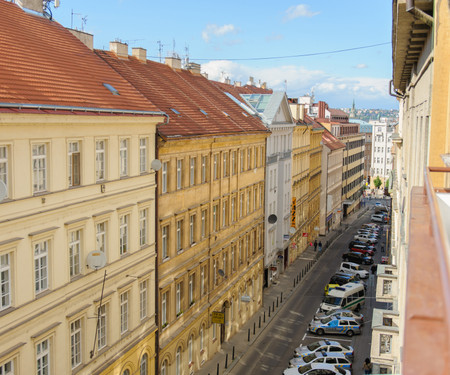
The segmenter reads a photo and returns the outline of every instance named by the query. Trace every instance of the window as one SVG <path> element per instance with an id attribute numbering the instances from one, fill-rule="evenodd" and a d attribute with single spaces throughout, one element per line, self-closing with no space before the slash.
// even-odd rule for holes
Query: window
<path id="1" fill-rule="evenodd" d="M 128 168 L 129 170 L 128 161 L 128 139 L 121 139 L 120 142 L 119 154 L 120 156 L 120 177 L 124 177 L 128 175 Z"/>
<path id="2" fill-rule="evenodd" d="M 120 322 L 121 332 L 122 334 L 127 331 L 128 331 L 128 314 L 129 316 L 128 309 L 128 303 L 129 293 L 128 291 L 123 293 L 120 296 Z"/>
<path id="3" fill-rule="evenodd" d="M 218 219 L 218 204 L 215 204 L 213 207 L 213 230 L 214 232 L 218 231 L 218 224 L 219 226 Z"/>
<path id="4" fill-rule="evenodd" d="M 96 250 L 104 252 L 106 251 L 107 240 L 106 233 L 106 222 L 96 223 Z"/>
<path id="5" fill-rule="evenodd" d="M 215 180 L 219 178 L 218 163 L 218 154 L 215 154 L 213 157 L 213 179 Z"/>
<path id="6" fill-rule="evenodd" d="M 193 360 L 193 339 L 192 334 L 189 338 L 188 343 L 188 360 L 189 364 L 191 364 Z"/>
<path id="7" fill-rule="evenodd" d="M 232 197 L 231 202 L 231 220 L 232 224 L 236 220 L 235 213 L 236 197 Z"/>
<path id="8" fill-rule="evenodd" d="M 243 172 L 244 170 L 244 150 L 240 150 L 240 172 Z"/>
<path id="9" fill-rule="evenodd" d="M 46 144 L 35 144 L 32 148 L 32 158 L 33 180 L 33 191 L 34 193 L 46 191 L 47 189 L 47 148 Z"/>
<path id="10" fill-rule="evenodd" d="M 223 177 L 227 177 L 229 173 L 228 170 L 228 154 L 227 152 L 223 152 Z"/>
<path id="11" fill-rule="evenodd" d="M 1 181 L 6 185 L 6 189 L 8 192 L 8 150 L 7 146 L 0 146 L 0 181 Z"/>
<path id="12" fill-rule="evenodd" d="M 232 151 L 232 155 L 231 156 L 232 158 L 231 163 L 231 167 L 232 169 L 231 174 L 234 175 L 237 173 L 237 151 Z"/>
<path id="13" fill-rule="evenodd" d="M 98 350 L 99 350 L 106 346 L 107 342 L 107 322 L 106 305 L 103 305 L 98 308 L 97 336 L 97 344 Z"/>
<path id="14" fill-rule="evenodd" d="M 240 194 L 239 199 L 239 217 L 242 217 L 243 215 L 243 208 L 244 194 Z"/>
<path id="15" fill-rule="evenodd" d="M 161 323 L 163 327 L 163 329 L 168 322 L 167 317 L 167 303 L 168 293 L 166 292 L 162 294 L 161 303 Z"/>
<path id="16" fill-rule="evenodd" d="M 69 186 L 80 186 L 80 145 L 78 141 L 74 142 L 70 142 L 69 145 L 68 160 L 69 164 L 68 169 L 69 182 Z"/>
<path id="17" fill-rule="evenodd" d="M 141 359 L 140 364 L 140 374 L 138 375 L 148 375 L 148 355 L 146 354 L 144 354 Z"/>
<path id="18" fill-rule="evenodd" d="M 201 237 L 205 239 L 207 227 L 207 212 L 206 210 L 202 210 L 201 215 Z"/>
<path id="19" fill-rule="evenodd" d="M 190 216 L 189 229 L 189 241 L 190 245 L 193 245 L 195 242 L 195 227 L 196 215 L 192 215 Z"/>
<path id="20" fill-rule="evenodd" d="M 200 335 L 199 333 L 200 339 L 200 351 L 203 351 L 204 349 L 204 326 L 202 325 L 200 329 Z"/>
<path id="21" fill-rule="evenodd" d="M 195 274 L 191 274 L 189 277 L 189 282 L 188 299 L 189 305 L 192 305 L 194 302 L 194 297 L 195 279 Z"/>
<path id="22" fill-rule="evenodd" d="M 216 285 L 217 285 L 217 261 L 215 258 L 213 261 L 213 284 Z"/>
<path id="23" fill-rule="evenodd" d="M 392 353 L 391 352 L 391 347 L 392 335 L 382 334 L 380 334 L 380 354 Z"/>
<path id="24" fill-rule="evenodd" d="M 217 330 L 216 323 L 212 323 L 212 337 L 213 341 L 216 339 L 217 335 Z"/>
<path id="25" fill-rule="evenodd" d="M 251 148 L 248 148 L 247 151 L 247 166 L 248 170 L 250 170 L 252 166 L 251 163 L 251 156 L 252 152 Z"/>
<path id="26" fill-rule="evenodd" d="M 205 286 L 205 282 L 206 266 L 202 266 L 201 268 L 200 275 L 201 279 L 200 286 L 200 293 L 202 297 L 206 292 Z"/>
<path id="27" fill-rule="evenodd" d="M 392 293 L 392 280 L 383 280 L 383 295 L 391 295 Z"/>
<path id="28" fill-rule="evenodd" d="M 71 351 L 71 363 L 72 369 L 76 368 L 77 366 L 81 364 L 82 359 L 81 342 L 81 318 L 70 323 L 70 329 Z"/>
<path id="29" fill-rule="evenodd" d="M 181 189 L 182 187 L 182 177 L 183 160 L 177 160 L 177 190 Z"/>
<path id="30" fill-rule="evenodd" d="M 227 259 L 228 257 L 226 252 L 224 252 L 222 256 L 223 258 L 222 257 L 223 263 L 222 262 L 223 266 L 222 269 L 223 271 L 225 276 L 224 276 L 226 279 L 227 271 Z"/>
<path id="31" fill-rule="evenodd" d="M 49 375 L 50 373 L 50 339 L 46 339 L 36 345 L 36 361 L 37 375 Z"/>
<path id="32" fill-rule="evenodd" d="M 69 233 L 69 255 L 70 273 L 70 277 L 78 276 L 81 272 L 81 230 L 74 230 Z"/>
<path id="33" fill-rule="evenodd" d="M 167 370 L 168 364 L 166 359 L 162 364 L 161 367 L 161 375 L 167 375 Z"/>
<path id="34" fill-rule="evenodd" d="M 0 374 L 3 375 L 13 375 L 15 374 L 14 365 L 14 361 L 12 360 L 5 363 L 1 364 L 0 365 Z"/>
<path id="35" fill-rule="evenodd" d="M 162 259 L 164 259 L 168 258 L 168 242 L 169 228 L 167 225 L 162 227 L 162 242 L 161 246 L 162 252 Z"/>
<path id="36" fill-rule="evenodd" d="M 11 305 L 11 273 L 10 254 L 0 255 L 0 311 L 7 308 Z"/>
<path id="37" fill-rule="evenodd" d="M 196 185 L 195 184 L 195 174 L 196 158 L 194 157 L 190 159 L 190 186 Z"/>
<path id="38" fill-rule="evenodd" d="M 140 172 L 141 174 L 147 172 L 148 168 L 148 164 L 147 145 L 148 141 L 147 138 L 140 138 L 139 142 L 140 142 L 139 154 L 140 156 Z"/>
<path id="39" fill-rule="evenodd" d="M 206 156 L 202 156 L 201 161 L 201 182 L 204 183 L 206 182 L 207 178 L 207 158 Z"/>
<path id="40" fill-rule="evenodd" d="M 228 225 L 228 201 L 223 201 L 222 204 L 222 226 L 224 226 L 224 227 Z"/>
<path id="41" fill-rule="evenodd" d="M 148 242 L 148 209 L 141 209 L 139 212 L 139 221 L 140 245 L 141 247 L 147 244 Z"/>
<path id="42" fill-rule="evenodd" d="M 176 375 L 181 375 L 181 347 L 178 347 L 177 351 L 176 352 L 176 359 L 175 363 L 176 367 Z"/>
<path id="43" fill-rule="evenodd" d="M 176 313 L 178 317 L 182 312 L 181 306 L 182 300 L 182 289 L 183 283 L 181 282 L 176 285 Z"/>
<path id="44" fill-rule="evenodd" d="M 100 140 L 96 141 L 96 182 L 105 180 L 106 176 L 105 170 L 106 162 L 106 141 L 104 140 Z"/>
<path id="45" fill-rule="evenodd" d="M 128 233 L 128 229 L 129 215 L 121 215 L 119 219 L 120 226 L 119 231 L 119 247 L 120 255 L 126 254 L 127 253 L 129 249 L 128 238 L 129 237 Z"/>
<path id="46" fill-rule="evenodd" d="M 184 221 L 182 220 L 178 220 L 176 224 L 177 225 L 176 230 L 176 247 L 177 251 L 181 251 L 183 248 L 183 231 Z"/>
<path id="47" fill-rule="evenodd" d="M 250 191 L 249 189 L 246 193 L 246 213 L 248 214 L 250 211 Z"/>
<path id="48" fill-rule="evenodd" d="M 42 241 L 34 245 L 34 260 L 35 282 L 35 290 L 36 294 L 40 293 L 48 289 L 48 245 L 49 245 L 48 241 Z"/>
<path id="49" fill-rule="evenodd" d="M 140 305 L 140 319 L 142 320 L 146 318 L 147 316 L 148 296 L 148 280 L 144 280 L 146 281 L 142 281 L 139 285 Z"/>
<path id="50" fill-rule="evenodd" d="M 168 185 L 168 162 L 163 162 L 162 165 L 162 193 L 167 193 Z"/>
<path id="51" fill-rule="evenodd" d="M 235 257 L 236 249 L 236 245 L 232 245 L 231 250 L 231 272 L 234 272 L 235 270 Z"/>

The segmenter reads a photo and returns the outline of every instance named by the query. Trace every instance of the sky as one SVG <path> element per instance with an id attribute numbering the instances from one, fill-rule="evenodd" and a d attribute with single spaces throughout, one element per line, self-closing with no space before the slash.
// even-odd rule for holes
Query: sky
<path id="1" fill-rule="evenodd" d="M 141 0 L 61 0 L 58 8 L 51 7 L 54 20 L 66 27 L 78 29 L 94 35 L 94 49 L 109 49 L 109 41 L 119 40 L 126 43 L 131 47 L 147 48 L 147 58 L 157 61 L 175 52 L 183 59 L 189 56 L 189 61 L 200 63 L 202 72 L 207 72 L 209 79 L 220 81 L 226 78 L 246 84 L 252 76 L 256 83 L 266 82 L 269 89 L 286 91 L 288 96 L 293 98 L 314 93 L 315 101 L 324 100 L 333 108 L 351 108 L 354 99 L 356 108 L 398 109 L 398 101 L 389 95 L 389 82 L 392 77 L 392 49 L 391 44 L 392 0 L 275 0 L 179 1 Z"/>

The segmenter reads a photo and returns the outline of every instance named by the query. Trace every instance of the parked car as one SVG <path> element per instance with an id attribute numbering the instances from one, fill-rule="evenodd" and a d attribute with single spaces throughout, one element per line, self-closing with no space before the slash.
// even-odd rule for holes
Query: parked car
<path id="1" fill-rule="evenodd" d="M 335 334 L 343 334 L 351 337 L 355 334 L 361 334 L 361 327 L 355 319 L 341 316 L 339 319 L 334 317 L 328 317 L 321 320 L 312 320 L 309 324 L 307 330 L 318 335 L 323 335 L 324 333 Z"/>
<path id="2" fill-rule="evenodd" d="M 349 248 L 350 250 L 353 245 L 361 245 L 366 246 L 364 247 L 370 250 L 375 251 L 376 251 L 376 246 L 373 245 L 366 242 L 355 240 L 351 240 L 349 244 Z"/>
<path id="3" fill-rule="evenodd" d="M 320 340 L 312 343 L 308 345 L 301 345 L 294 350 L 294 357 L 301 357 L 310 353 L 319 351 L 332 353 L 333 352 L 340 352 L 344 354 L 349 358 L 353 358 L 354 354 L 354 349 L 350 346 L 342 344 L 338 341 L 326 340 Z"/>
<path id="4" fill-rule="evenodd" d="M 364 319 L 363 315 L 352 310 L 346 309 L 340 309 L 330 310 L 325 312 L 321 312 L 319 308 L 314 316 L 314 320 L 318 320 L 323 319 L 330 316 L 338 317 L 339 318 L 340 316 L 345 317 L 351 317 L 355 319 L 360 325 L 363 325 L 364 321 Z"/>
<path id="5" fill-rule="evenodd" d="M 283 371 L 283 375 L 319 375 L 317 374 L 324 375 L 350 375 L 351 373 L 350 371 L 334 366 L 336 365 L 318 363 L 309 364 L 298 368 L 289 368 Z"/>
<path id="6" fill-rule="evenodd" d="M 378 239 L 374 236 L 366 234 L 358 234 L 354 236 L 354 240 L 359 240 L 363 242 L 370 243 L 374 244 L 378 242 Z"/>
<path id="7" fill-rule="evenodd" d="M 387 219 L 384 215 L 378 214 L 374 214 L 372 215 L 371 216 L 371 221 L 376 222 L 384 223 L 388 220 Z"/>
<path id="8" fill-rule="evenodd" d="M 302 357 L 295 357 L 291 359 L 289 363 L 289 367 L 296 368 L 310 364 L 316 363 L 329 364 L 336 366 L 338 368 L 346 369 L 352 371 L 352 361 L 348 358 L 342 353 L 333 353 L 319 352 L 315 352 Z"/>
<path id="9" fill-rule="evenodd" d="M 377 224 L 373 223 L 366 223 L 361 226 L 361 228 L 371 228 L 375 229 L 379 231 L 381 231 L 381 227 Z"/>
<path id="10" fill-rule="evenodd" d="M 325 287 L 324 291 L 324 295 L 328 295 L 329 291 L 339 286 L 345 285 L 345 284 L 353 282 L 354 283 L 361 283 L 363 284 L 365 289 L 367 288 L 366 284 L 361 280 L 360 279 L 359 275 L 354 273 L 349 273 L 338 271 L 340 272 L 337 272 L 331 277 L 329 282 Z"/>
<path id="11" fill-rule="evenodd" d="M 347 262 L 351 262 L 359 264 L 364 264 L 368 265 L 369 264 L 373 264 L 373 258 L 369 256 L 364 254 L 353 252 L 347 252 L 342 255 L 342 257 L 343 261 Z"/>
<path id="12" fill-rule="evenodd" d="M 362 228 L 357 230 L 357 234 L 368 234 L 374 236 L 379 237 L 380 235 L 379 231 L 373 229 L 367 228 Z"/>
<path id="13" fill-rule="evenodd" d="M 352 262 L 342 262 L 339 270 L 345 272 L 359 275 L 360 279 L 364 279 L 369 277 L 369 272 L 361 267 L 360 265 Z"/>
<path id="14" fill-rule="evenodd" d="M 370 249 L 369 249 L 364 245 L 363 245 L 356 244 L 349 248 L 350 251 L 369 255 L 370 256 L 374 256 L 375 252 L 374 250 Z"/>

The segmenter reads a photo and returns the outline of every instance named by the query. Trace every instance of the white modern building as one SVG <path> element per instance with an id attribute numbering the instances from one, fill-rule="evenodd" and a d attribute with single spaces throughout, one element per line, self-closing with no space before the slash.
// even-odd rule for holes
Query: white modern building
<path id="1" fill-rule="evenodd" d="M 256 111 L 264 123 L 272 133 L 267 139 L 266 154 L 265 212 L 266 218 L 265 245 L 265 281 L 269 285 L 278 272 L 284 270 L 288 245 L 290 237 L 291 182 L 292 156 L 292 143 L 293 131 L 295 124 L 284 92 L 275 92 L 271 94 L 241 94 L 242 98 Z"/>
<path id="2" fill-rule="evenodd" d="M 371 187 L 374 187 L 373 180 L 379 177 L 383 183 L 380 187 L 384 187 L 384 185 L 389 176 L 392 169 L 392 157 L 391 153 L 392 145 L 392 135 L 395 127 L 387 122 L 371 121 L 372 129 L 372 144 L 371 167 Z"/>

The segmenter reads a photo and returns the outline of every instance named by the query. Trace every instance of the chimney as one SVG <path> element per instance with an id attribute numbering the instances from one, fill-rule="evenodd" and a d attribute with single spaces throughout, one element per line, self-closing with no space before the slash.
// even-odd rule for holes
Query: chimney
<path id="1" fill-rule="evenodd" d="M 234 84 L 235 87 L 241 87 L 242 86 L 241 81 L 235 81 Z"/>
<path id="2" fill-rule="evenodd" d="M 251 77 L 250 75 L 249 80 L 249 85 L 254 86 L 254 77 Z"/>
<path id="3" fill-rule="evenodd" d="M 69 31 L 76 37 L 91 50 L 93 50 L 93 35 L 91 34 L 86 33 L 83 31 L 72 29 L 68 29 L 68 31 Z"/>
<path id="4" fill-rule="evenodd" d="M 178 57 L 172 56 L 174 57 L 166 57 L 165 60 L 165 64 L 172 68 L 173 69 L 181 69 L 181 59 Z"/>
<path id="5" fill-rule="evenodd" d="M 197 63 L 196 63 L 191 62 L 186 65 L 186 69 L 192 73 L 193 74 L 201 75 L 201 65 Z"/>
<path id="6" fill-rule="evenodd" d="M 299 110 L 299 116 L 301 121 L 304 121 L 305 117 L 306 109 L 304 104 L 299 104 L 300 109 Z"/>
<path id="7" fill-rule="evenodd" d="M 208 79 L 208 75 L 205 71 L 204 73 L 200 73 L 207 79 Z"/>
<path id="8" fill-rule="evenodd" d="M 264 82 L 261 84 L 261 88 L 263 89 L 267 89 L 267 84 L 268 83 Z"/>
<path id="9" fill-rule="evenodd" d="M 230 85 L 231 83 L 231 81 L 229 77 L 228 76 L 225 80 L 225 83 Z"/>
<path id="10" fill-rule="evenodd" d="M 113 41 L 115 42 L 110 42 L 110 51 L 115 53 L 118 57 L 124 58 L 128 58 L 128 45 L 125 43 L 124 43 L 117 41 Z"/>
<path id="11" fill-rule="evenodd" d="M 144 63 L 148 62 L 147 61 L 146 53 L 146 49 L 138 47 L 134 47 L 133 49 L 132 47 L 132 56 L 136 57 L 138 60 Z"/>
<path id="12" fill-rule="evenodd" d="M 34 11 L 40 13 L 42 16 L 43 12 L 43 4 L 42 0 L 16 0 L 16 2 L 23 10 L 24 8 L 26 9 Z"/>
<path id="13" fill-rule="evenodd" d="M 325 118 L 325 111 L 326 103 L 322 101 L 319 101 L 318 104 L 319 104 L 318 113 L 318 117 L 321 118 Z"/>

